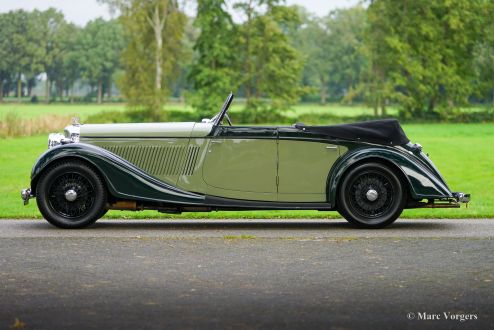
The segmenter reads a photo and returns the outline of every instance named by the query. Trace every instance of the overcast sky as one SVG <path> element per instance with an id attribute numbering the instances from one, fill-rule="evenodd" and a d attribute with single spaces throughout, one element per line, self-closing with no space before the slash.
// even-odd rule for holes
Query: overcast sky
<path id="1" fill-rule="evenodd" d="M 29 11 L 35 9 L 45 10 L 50 7 L 57 8 L 63 12 L 67 20 L 80 25 L 85 25 L 88 21 L 98 17 L 111 18 L 107 6 L 98 4 L 97 0 L 0 0 L 0 12 L 5 12 L 16 9 L 24 9 Z M 331 9 L 349 7 L 356 4 L 361 0 L 287 0 L 287 4 L 296 4 L 305 6 L 310 11 L 321 16 L 326 15 Z M 189 13 L 192 15 L 195 13 Z"/>

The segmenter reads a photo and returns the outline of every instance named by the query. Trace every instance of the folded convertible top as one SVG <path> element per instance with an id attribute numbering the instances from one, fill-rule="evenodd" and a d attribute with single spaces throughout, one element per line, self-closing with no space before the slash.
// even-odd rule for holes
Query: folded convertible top
<path id="1" fill-rule="evenodd" d="M 394 119 L 387 119 L 383 120 L 379 120 L 356 123 L 327 126 L 308 126 L 301 124 L 295 124 L 296 128 L 309 132 L 325 135 L 335 138 L 362 142 L 366 142 L 384 145 L 402 145 L 406 144 L 410 141 L 403 130 L 398 120 Z"/>

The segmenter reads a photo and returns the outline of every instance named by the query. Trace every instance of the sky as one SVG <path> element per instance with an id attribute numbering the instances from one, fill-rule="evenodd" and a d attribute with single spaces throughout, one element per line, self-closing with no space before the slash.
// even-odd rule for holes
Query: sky
<path id="1" fill-rule="evenodd" d="M 17 9 L 23 9 L 29 11 L 36 9 L 44 10 L 53 7 L 63 12 L 67 20 L 81 26 L 85 25 L 89 21 L 98 17 L 111 18 L 109 11 L 106 5 L 101 5 L 95 0 L 0 0 L 0 12 L 6 12 Z M 296 4 L 305 6 L 309 11 L 321 16 L 325 15 L 331 10 L 338 8 L 343 8 L 353 6 L 361 0 L 287 0 L 288 5 Z M 191 15 L 194 14 L 193 10 L 189 9 Z"/>

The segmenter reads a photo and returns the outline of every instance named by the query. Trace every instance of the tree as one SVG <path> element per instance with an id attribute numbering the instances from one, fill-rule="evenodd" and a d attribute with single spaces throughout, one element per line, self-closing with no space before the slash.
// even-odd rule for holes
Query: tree
<path id="1" fill-rule="evenodd" d="M 6 47 L 4 51 L 8 58 L 5 63 L 9 64 L 12 77 L 17 83 L 17 94 L 19 103 L 22 95 L 22 81 L 27 75 L 31 76 L 35 73 L 41 71 L 41 59 L 44 55 L 43 51 L 39 46 L 39 42 L 35 22 L 32 14 L 22 10 L 18 10 L 7 13 L 7 22 L 8 26 L 7 31 L 1 33 L 6 33 Z"/>
<path id="2" fill-rule="evenodd" d="M 303 56 L 304 65 L 303 74 L 303 85 L 319 93 L 319 99 L 321 104 L 326 104 L 329 96 L 329 73 L 331 65 L 328 55 L 329 53 L 326 48 L 330 45 L 325 41 L 328 37 L 328 31 L 320 18 L 307 12 L 304 6 L 298 8 L 301 19 L 301 23 L 297 28 L 292 38 L 295 46 Z"/>
<path id="3" fill-rule="evenodd" d="M 66 22 L 63 14 L 55 9 L 51 8 L 42 12 L 35 10 L 33 13 L 36 24 L 36 29 L 38 36 L 38 42 L 43 53 L 41 61 L 42 67 L 46 75 L 45 88 L 45 102 L 49 102 L 51 97 L 52 83 L 56 81 L 59 92 L 62 87 L 63 63 L 66 55 L 69 50 L 70 43 L 70 39 L 74 37 L 74 31 L 75 27 Z"/>
<path id="4" fill-rule="evenodd" d="M 304 76 L 304 84 L 319 89 L 320 104 L 325 104 L 331 93 L 334 98 L 345 98 L 350 100 L 357 95 L 356 91 L 362 72 L 366 66 L 366 58 L 361 50 L 366 22 L 365 9 L 360 6 L 334 11 L 322 18 L 311 15 L 303 8 L 299 8 L 299 12 L 302 18 L 302 23 L 294 34 L 294 43 L 301 53 L 305 55 Z"/>
<path id="5" fill-rule="evenodd" d="M 287 29 L 294 22 L 298 22 L 299 18 L 296 8 L 281 5 L 282 0 L 248 0 L 241 2 L 236 2 L 235 7 L 244 15 L 245 21 L 239 27 L 239 34 L 240 38 L 237 52 L 240 60 L 239 70 L 242 75 L 241 81 L 249 110 L 253 112 L 264 107 L 263 98 L 269 98 L 271 102 L 271 109 L 284 108 L 298 101 L 302 92 L 300 85 L 300 80 L 303 67 L 302 58 L 298 52 L 291 44 L 287 35 Z"/>
<path id="6" fill-rule="evenodd" d="M 388 97 L 402 105 L 403 112 L 408 115 L 423 116 L 425 112 L 433 112 L 439 105 L 439 109 L 451 109 L 457 105 L 464 104 L 471 93 L 474 70 L 472 70 L 474 48 L 482 36 L 482 18 L 483 0 L 422 0 L 397 2 L 390 0 L 375 0 L 370 3 L 368 10 L 369 29 L 366 42 L 371 62 L 372 79 L 367 84 L 377 87 L 369 89 L 382 105 Z"/>
<path id="7" fill-rule="evenodd" d="M 192 106 L 198 111 L 201 117 L 208 117 L 217 112 L 227 92 L 237 88 L 237 77 L 235 63 L 235 28 L 230 15 L 224 8 L 225 4 L 225 0 L 198 0 L 197 13 L 197 17 L 194 23 L 195 27 L 199 29 L 200 34 L 196 41 L 194 48 L 197 54 L 197 57 L 191 68 L 188 78 L 192 83 L 194 90 L 191 102 Z"/>
<path id="8" fill-rule="evenodd" d="M 484 37 L 477 45 L 474 54 L 475 86 L 476 91 L 475 96 L 494 105 L 494 25 L 488 21 L 484 25 L 483 33 Z M 490 19 L 494 14 L 494 3 L 490 2 L 485 5 L 485 17 Z"/>
<path id="9" fill-rule="evenodd" d="M 364 34 L 367 22 L 365 9 L 359 5 L 351 8 L 336 10 L 330 13 L 325 19 L 325 24 L 329 32 L 328 37 L 325 41 L 326 46 L 325 51 L 327 52 L 329 69 L 329 77 L 328 79 L 331 91 L 336 96 L 345 100 L 350 101 L 358 95 L 357 87 L 360 81 L 360 78 L 367 65 L 367 59 L 362 50 Z"/>
<path id="10" fill-rule="evenodd" d="M 11 30 L 12 26 L 10 21 L 9 14 L 4 13 L 0 13 L 0 102 L 3 102 L 4 90 L 4 83 L 9 80 L 10 80 L 13 74 L 13 66 L 11 54 L 11 44 L 10 40 Z"/>
<path id="11" fill-rule="evenodd" d="M 107 21 L 100 18 L 89 22 L 80 34 L 76 45 L 77 53 L 73 54 L 71 60 L 74 61 L 73 56 L 78 57 L 77 61 L 81 70 L 82 76 L 90 81 L 90 83 L 97 85 L 97 102 L 102 104 L 103 96 L 103 86 L 107 83 L 107 88 L 112 87 L 108 85 L 113 74 L 119 66 L 119 60 L 124 44 L 123 30 L 119 22 L 115 20 Z"/>
<path id="12" fill-rule="evenodd" d="M 108 0 L 102 1 L 120 10 L 122 23 L 129 43 L 123 53 L 122 59 L 125 75 L 120 82 L 122 91 L 127 97 L 131 106 L 138 106 L 143 105 L 149 110 L 149 120 L 158 119 L 165 99 L 170 93 L 170 85 L 176 78 L 179 67 L 179 61 L 182 51 L 182 39 L 186 22 L 186 16 L 180 9 L 176 0 L 151 0 L 147 1 L 131 0 Z"/>

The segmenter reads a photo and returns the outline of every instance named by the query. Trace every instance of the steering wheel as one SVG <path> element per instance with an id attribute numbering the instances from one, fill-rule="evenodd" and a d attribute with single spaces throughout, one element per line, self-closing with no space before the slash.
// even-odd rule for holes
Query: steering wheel
<path id="1" fill-rule="evenodd" d="M 232 123 L 232 122 L 228 114 L 226 112 L 224 116 L 226 118 L 229 125 L 229 126 L 233 126 Z"/>

